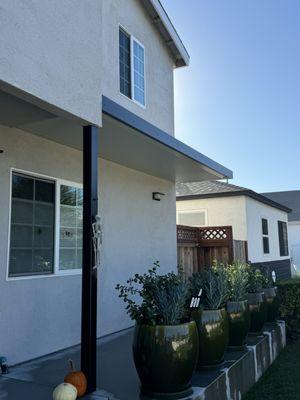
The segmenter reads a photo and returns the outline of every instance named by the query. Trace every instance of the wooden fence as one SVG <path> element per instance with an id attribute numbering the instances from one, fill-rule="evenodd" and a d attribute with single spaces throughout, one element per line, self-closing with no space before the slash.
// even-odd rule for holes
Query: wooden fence
<path id="1" fill-rule="evenodd" d="M 177 226 L 178 265 L 186 277 L 189 277 L 193 272 L 197 272 L 208 266 L 211 266 L 214 261 L 225 264 L 230 264 L 234 260 L 247 261 L 247 242 L 233 240 L 232 231 L 232 226 L 208 227 L 202 227 L 200 228 L 184 226 Z"/>

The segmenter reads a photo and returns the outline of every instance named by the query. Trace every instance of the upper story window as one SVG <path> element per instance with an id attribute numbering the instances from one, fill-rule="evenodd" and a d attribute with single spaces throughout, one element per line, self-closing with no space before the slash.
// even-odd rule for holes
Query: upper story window
<path id="1" fill-rule="evenodd" d="M 287 256 L 289 255 L 288 244 L 288 238 L 287 227 L 287 223 L 283 221 L 278 221 L 278 228 L 279 240 L 279 244 L 280 256 Z"/>
<path id="2" fill-rule="evenodd" d="M 56 179 L 46 179 L 13 171 L 12 178 L 11 219 L 10 236 L 9 277 L 73 273 L 82 269 L 82 221 L 83 193 L 82 186 L 74 183 L 70 183 Z"/>
<path id="3" fill-rule="evenodd" d="M 119 64 L 120 86 L 120 92 L 140 105 L 145 106 L 145 50 L 142 44 L 137 41 L 134 37 L 130 35 L 121 27 L 119 30 Z"/>
<path id="4" fill-rule="evenodd" d="M 269 254 L 270 252 L 269 241 L 268 224 L 268 220 L 264 218 L 262 218 L 262 228 L 263 246 L 263 250 L 264 254 Z"/>

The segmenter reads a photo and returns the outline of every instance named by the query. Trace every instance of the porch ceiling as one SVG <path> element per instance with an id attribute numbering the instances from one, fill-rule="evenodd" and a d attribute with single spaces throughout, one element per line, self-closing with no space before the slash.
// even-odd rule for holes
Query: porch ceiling
<path id="1" fill-rule="evenodd" d="M 99 157 L 122 165 L 169 181 L 184 182 L 210 180 L 228 177 L 232 177 L 232 172 L 224 167 L 158 129 L 152 125 L 132 114 L 109 99 L 103 98 L 103 126 L 100 130 L 99 147 Z M 25 101 L 4 92 L 0 92 L 0 124 L 18 128 L 39 136 L 82 151 L 82 127 L 73 120 L 57 116 Z"/>

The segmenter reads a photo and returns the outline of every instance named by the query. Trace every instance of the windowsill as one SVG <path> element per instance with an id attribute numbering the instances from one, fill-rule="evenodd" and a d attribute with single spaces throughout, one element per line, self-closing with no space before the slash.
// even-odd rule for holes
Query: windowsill
<path id="1" fill-rule="evenodd" d="M 50 274 L 41 275 L 21 276 L 11 277 L 7 277 L 6 280 L 7 282 L 14 281 L 26 280 L 39 279 L 46 279 L 58 277 L 69 277 L 73 276 L 82 275 L 82 270 L 73 270 L 71 271 L 61 271 L 56 273 Z"/>
<path id="2" fill-rule="evenodd" d="M 146 110 L 146 104 L 144 105 L 135 100 L 130 97 L 127 96 L 120 91 L 117 92 L 124 98 L 128 100 L 132 103 L 140 107 L 145 110 Z"/>

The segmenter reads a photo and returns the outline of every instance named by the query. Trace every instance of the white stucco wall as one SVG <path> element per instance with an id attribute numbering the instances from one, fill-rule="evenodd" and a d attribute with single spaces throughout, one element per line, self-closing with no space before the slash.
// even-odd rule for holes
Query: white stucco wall
<path id="1" fill-rule="evenodd" d="M 247 240 L 246 210 L 245 196 L 235 196 L 233 197 L 229 197 L 201 199 L 178 201 L 176 203 L 177 212 L 187 210 L 201 210 L 203 209 L 207 211 L 207 226 L 233 226 L 233 238 L 236 240 Z"/>
<path id="2" fill-rule="evenodd" d="M 160 34 L 139 0 L 63 0 L 42 1 L 38 0 L 2 0 L 0 11 L 0 90 L 4 83 L 10 84 L 10 93 L 20 95 L 18 88 L 22 91 L 26 99 L 33 101 L 42 108 L 53 105 L 88 122 L 101 126 L 102 94 L 110 98 L 136 114 L 174 136 L 173 60 Z M 119 23 L 125 28 L 145 46 L 145 64 L 146 108 L 141 107 L 119 92 Z"/>
<path id="3" fill-rule="evenodd" d="M 103 61 L 103 94 L 115 101 L 136 114 L 170 134 L 174 135 L 174 104 L 173 81 L 173 70 L 174 62 L 155 25 L 150 19 L 144 8 L 139 0 L 116 0 L 112 1 L 103 1 Z M 131 35 L 135 37 L 145 48 L 145 73 L 146 95 L 146 107 L 144 108 L 138 105 L 119 92 L 119 24 Z"/>
<path id="4" fill-rule="evenodd" d="M 101 52 L 102 24 L 102 1 L 96 0 L 83 1 L 79 0 L 53 0 L 49 1 L 31 0 L 2 0 L 0 11 L 0 82 L 3 81 L 59 108 L 97 125 L 101 125 L 101 92 L 102 66 L 103 56 Z"/>
<path id="5" fill-rule="evenodd" d="M 82 154 L 75 150 L 18 130 L 0 126 L 0 142 L 4 153 L 0 155 L 0 327 L 1 354 L 6 355 L 11 365 L 29 359 L 78 343 L 80 339 L 81 289 L 81 275 L 41 277 L 6 281 L 8 245 L 10 169 L 11 167 L 80 183 L 82 174 Z M 103 335 L 126 328 L 132 324 L 124 311 L 124 305 L 117 296 L 114 285 L 125 281 L 132 273 L 145 271 L 155 260 L 160 260 L 163 273 L 176 268 L 176 240 L 175 189 L 173 184 L 100 159 L 99 167 L 100 199 L 100 208 L 103 221 L 103 250 L 102 257 L 103 265 L 99 277 L 99 317 L 98 336 Z M 162 202 L 152 201 L 152 191 L 160 191 L 166 194 Z"/>
<path id="6" fill-rule="evenodd" d="M 281 257 L 279 249 L 278 221 L 283 221 L 287 222 L 287 213 L 273 207 L 264 204 L 248 197 L 246 198 L 247 220 L 248 252 L 249 260 L 254 263 L 257 262 L 263 262 L 279 260 L 289 259 L 289 256 Z M 270 253 L 265 255 L 263 251 L 262 228 L 262 218 L 266 218 L 268 220 Z"/>

